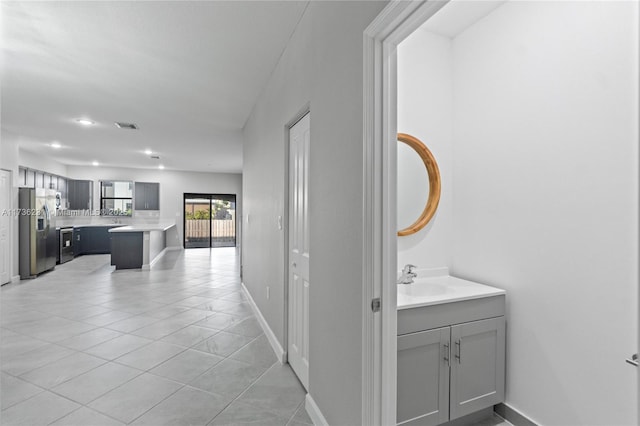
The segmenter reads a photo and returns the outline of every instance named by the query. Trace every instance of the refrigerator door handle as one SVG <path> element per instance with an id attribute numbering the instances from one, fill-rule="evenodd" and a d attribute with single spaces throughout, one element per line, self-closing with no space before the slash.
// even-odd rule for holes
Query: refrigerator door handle
<path id="1" fill-rule="evenodd" d="M 50 212 L 48 207 L 45 203 L 43 206 L 44 213 L 44 217 L 45 223 L 44 221 L 45 239 L 50 229 L 50 219 L 51 221 Z"/>

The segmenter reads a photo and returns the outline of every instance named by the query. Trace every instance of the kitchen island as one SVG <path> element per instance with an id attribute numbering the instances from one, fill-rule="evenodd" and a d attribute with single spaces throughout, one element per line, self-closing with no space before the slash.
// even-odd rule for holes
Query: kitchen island
<path id="1" fill-rule="evenodd" d="M 175 223 L 145 224 L 124 226 L 110 229 L 111 239 L 111 265 L 114 265 L 117 269 L 137 269 L 148 270 L 163 256 L 167 249 L 167 232 L 176 227 Z"/>

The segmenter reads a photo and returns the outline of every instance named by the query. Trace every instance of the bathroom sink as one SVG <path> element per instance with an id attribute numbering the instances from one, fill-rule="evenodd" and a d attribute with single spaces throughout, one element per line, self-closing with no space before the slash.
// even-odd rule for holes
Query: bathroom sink
<path id="1" fill-rule="evenodd" d="M 413 284 L 397 284 L 397 309 L 404 309 L 416 307 L 433 305 L 452 302 L 507 294 L 504 290 L 475 282 L 462 279 L 448 275 L 443 276 L 419 278 L 415 279 Z"/>

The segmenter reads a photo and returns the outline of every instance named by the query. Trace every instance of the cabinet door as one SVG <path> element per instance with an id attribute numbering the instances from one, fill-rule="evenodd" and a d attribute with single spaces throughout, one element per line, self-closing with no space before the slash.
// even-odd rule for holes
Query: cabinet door
<path id="1" fill-rule="evenodd" d="M 159 210 L 159 183 L 143 182 L 135 182 L 135 210 Z"/>
<path id="2" fill-rule="evenodd" d="M 159 210 L 159 183 L 146 183 L 145 193 L 146 203 L 146 210 Z"/>
<path id="3" fill-rule="evenodd" d="M 504 401 L 505 371 L 505 322 L 504 317 L 500 317 L 457 325 L 451 327 L 452 356 L 451 365 L 451 399 L 450 416 L 451 420 L 494 405 Z"/>
<path id="4" fill-rule="evenodd" d="M 85 227 L 82 232 L 83 243 L 82 244 L 83 252 L 86 254 L 96 254 L 95 245 L 96 235 L 95 228 L 91 227 Z"/>
<path id="5" fill-rule="evenodd" d="M 92 252 L 96 254 L 103 254 L 110 253 L 111 247 L 108 229 L 109 231 L 110 227 L 96 227 L 92 229 Z"/>
<path id="6" fill-rule="evenodd" d="M 76 199 L 75 198 L 75 190 L 76 186 L 74 180 L 68 180 L 67 183 L 67 195 L 66 199 L 67 203 L 66 208 L 71 210 L 72 208 L 72 204 L 71 206 L 72 200 Z"/>
<path id="7" fill-rule="evenodd" d="M 146 187 L 145 183 L 141 182 L 136 182 L 134 186 L 134 206 L 135 210 L 146 210 Z"/>
<path id="8" fill-rule="evenodd" d="M 91 205 L 90 200 L 91 202 L 91 181 L 85 181 L 79 181 L 78 188 L 79 191 L 78 200 L 79 205 L 81 206 L 80 209 L 90 209 Z"/>
<path id="9" fill-rule="evenodd" d="M 73 252 L 74 256 L 78 256 L 82 254 L 84 254 L 83 247 L 83 241 L 84 241 L 83 237 L 82 228 L 74 228 L 73 233 L 73 246 L 72 244 Z"/>
<path id="10" fill-rule="evenodd" d="M 68 190 L 69 210 L 79 210 L 90 209 L 91 191 L 91 187 L 92 181 L 82 180 L 70 180 L 68 183 Z"/>
<path id="11" fill-rule="evenodd" d="M 397 344 L 397 423 L 405 425 L 421 425 L 425 426 L 436 425 L 447 421 L 449 413 L 449 359 L 450 327 L 442 328 L 399 336 Z"/>

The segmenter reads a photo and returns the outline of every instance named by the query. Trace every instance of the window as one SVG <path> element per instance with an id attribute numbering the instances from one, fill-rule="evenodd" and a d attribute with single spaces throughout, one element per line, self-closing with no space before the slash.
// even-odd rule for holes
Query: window
<path id="1" fill-rule="evenodd" d="M 101 198 L 100 202 L 101 210 L 100 214 L 103 216 L 132 216 L 132 207 L 133 183 L 129 181 L 101 181 Z"/>

